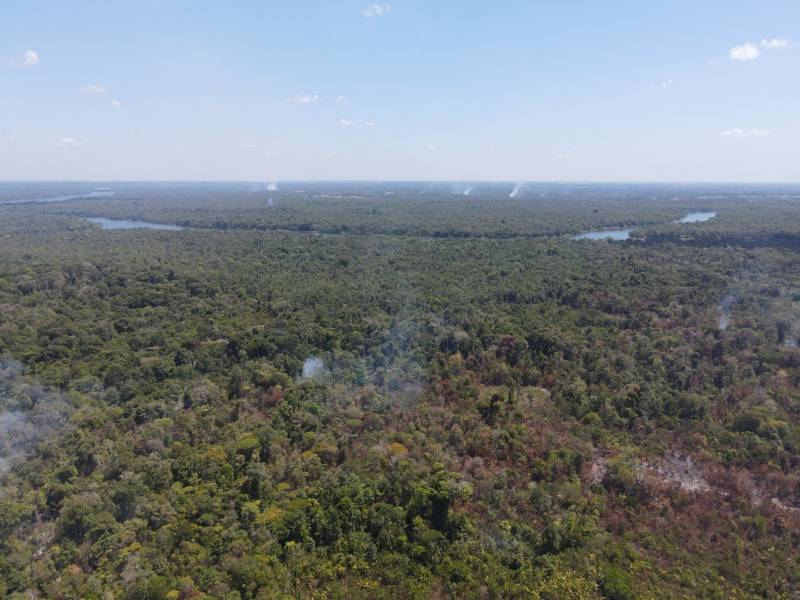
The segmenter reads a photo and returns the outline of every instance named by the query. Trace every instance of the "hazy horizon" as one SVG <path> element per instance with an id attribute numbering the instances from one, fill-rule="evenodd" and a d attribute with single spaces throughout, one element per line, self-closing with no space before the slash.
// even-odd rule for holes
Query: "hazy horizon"
<path id="1" fill-rule="evenodd" d="M 78 184 L 85 183 L 90 184 L 107 183 L 130 184 L 268 184 L 286 185 L 291 184 L 443 184 L 532 185 L 595 185 L 600 186 L 609 185 L 658 185 L 679 187 L 701 185 L 738 186 L 779 185 L 800 186 L 800 180 L 754 180 L 750 181 L 736 180 L 725 181 L 699 180 L 559 180 L 469 179 L 285 179 L 129 179 L 81 179 L 55 179 L 0 179 L 0 184 Z"/>

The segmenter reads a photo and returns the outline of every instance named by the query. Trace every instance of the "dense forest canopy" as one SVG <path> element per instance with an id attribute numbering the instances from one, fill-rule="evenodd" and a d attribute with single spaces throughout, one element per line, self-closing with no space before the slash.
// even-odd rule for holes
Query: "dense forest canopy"
<path id="1" fill-rule="evenodd" d="M 0 593 L 10 598 L 184 599 L 327 598 L 795 598 L 800 587 L 800 186 L 525 184 L 511 197 L 513 184 L 309 183 L 267 184 L 0 184 Z M 86 216 L 182 225 L 181 231 L 103 230 Z M 630 242 L 572 240 L 578 231 L 635 226 Z M 695 210 L 717 213 L 705 223 L 674 223 Z"/>
<path id="2" fill-rule="evenodd" d="M 399 183 L 394 185 L 313 183 L 271 185 L 263 184 L 193 184 L 98 183 L 72 184 L 60 191 L 56 184 L 5 184 L 0 187 L 0 203 L 27 200 L 17 214 L 28 214 L 33 210 L 51 215 L 107 217 L 177 224 L 194 228 L 278 230 L 332 234 L 381 234 L 438 237 L 533 237 L 573 234 L 589 229 L 643 225 L 664 227 L 693 211 L 718 211 L 713 231 L 733 233 L 797 232 L 793 210 L 800 193 L 795 185 L 707 185 L 607 184 L 601 185 L 545 183 L 517 185 L 496 183 L 462 184 Z M 707 224 L 703 229 L 682 227 L 680 234 L 711 232 Z"/>

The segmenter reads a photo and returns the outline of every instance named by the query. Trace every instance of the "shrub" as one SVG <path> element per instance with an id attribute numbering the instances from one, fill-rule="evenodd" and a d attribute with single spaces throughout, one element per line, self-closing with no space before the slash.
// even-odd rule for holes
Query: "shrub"
<path id="1" fill-rule="evenodd" d="M 631 575 L 619 568 L 614 566 L 609 566 L 604 570 L 601 585 L 601 590 L 604 597 L 610 600 L 632 600 L 636 597 L 633 592 L 633 584 Z"/>

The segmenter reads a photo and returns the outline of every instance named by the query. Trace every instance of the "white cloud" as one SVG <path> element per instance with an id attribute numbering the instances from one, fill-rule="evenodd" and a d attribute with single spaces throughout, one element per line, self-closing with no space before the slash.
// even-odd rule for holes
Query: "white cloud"
<path id="1" fill-rule="evenodd" d="M 362 15 L 367 18 L 372 18 L 378 16 L 383 16 L 391 11 L 391 6 L 388 4 L 371 4 L 362 10 Z"/>
<path id="2" fill-rule="evenodd" d="M 22 57 L 13 57 L 4 59 L 0 58 L 0 64 L 4 63 L 12 68 L 21 69 L 34 67 L 39 64 L 39 54 L 33 50 L 28 49 L 23 52 Z"/>
<path id="3" fill-rule="evenodd" d="M 730 51 L 730 56 L 732 60 L 749 61 L 759 58 L 764 51 L 788 48 L 793 45 L 789 40 L 781 38 L 769 38 L 767 39 L 762 39 L 758 45 L 748 42 L 739 46 L 733 47 Z"/>
<path id="4" fill-rule="evenodd" d="M 730 56 L 732 60 L 747 61 L 754 60 L 760 56 L 760 48 L 749 42 L 742 45 L 731 48 L 730 52 Z"/>
<path id="5" fill-rule="evenodd" d="M 37 52 L 33 50 L 28 49 L 23 52 L 23 59 L 21 65 L 22 68 L 26 68 L 31 67 L 38 65 L 39 61 L 39 56 Z"/>
<path id="6" fill-rule="evenodd" d="M 99 84 L 86 84 L 81 87 L 81 92 L 87 94 L 104 94 L 108 92 L 108 88 L 106 86 Z"/>
<path id="7" fill-rule="evenodd" d="M 121 108 L 121 103 L 120 101 L 116 99 L 112 99 L 111 101 L 111 105 L 114 109 L 118 109 Z"/>
<path id="8" fill-rule="evenodd" d="M 70 136 L 66 136 L 58 139 L 58 143 L 62 145 L 69 146 L 76 146 L 81 144 L 75 137 Z"/>
<path id="9" fill-rule="evenodd" d="M 437 148 L 438 147 L 434 144 L 429 144 L 425 147 L 429 150 L 436 150 Z"/>
<path id="10" fill-rule="evenodd" d="M 310 104 L 315 103 L 319 101 L 319 96 L 315 94 L 303 94 L 299 93 L 292 97 L 288 98 L 285 102 L 295 104 Z"/>
<path id="11" fill-rule="evenodd" d="M 763 39 L 760 44 L 763 48 L 770 49 L 774 49 L 785 48 L 791 46 L 790 40 L 779 38 L 772 38 L 770 39 Z"/>
<path id="12" fill-rule="evenodd" d="M 719 132 L 719 136 L 724 137 L 733 137 L 737 138 L 754 137 L 764 137 L 772 135 L 771 130 L 757 128 L 751 129 L 732 128 Z"/>
<path id="13" fill-rule="evenodd" d="M 346 97 L 342 95 L 339 95 L 335 98 L 335 102 L 338 104 L 347 104 L 347 102 Z"/>
<path id="14" fill-rule="evenodd" d="M 664 89 L 671 87 L 675 85 L 675 81 L 671 79 L 669 79 L 663 81 L 659 83 L 659 86 Z"/>
<path id="15" fill-rule="evenodd" d="M 22 63 L 22 68 L 32 67 L 38 65 L 39 61 L 39 56 L 37 52 L 29 49 L 24 51 L 24 57 Z"/>
<path id="16" fill-rule="evenodd" d="M 352 127 L 360 124 L 354 120 L 345 118 L 340 118 L 338 121 L 339 125 L 347 127 Z M 377 124 L 373 121 L 363 121 L 361 124 L 366 127 L 373 127 Z"/>

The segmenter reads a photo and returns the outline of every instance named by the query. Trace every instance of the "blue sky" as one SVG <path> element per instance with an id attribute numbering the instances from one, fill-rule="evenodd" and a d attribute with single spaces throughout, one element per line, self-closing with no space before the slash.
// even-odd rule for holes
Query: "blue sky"
<path id="1" fill-rule="evenodd" d="M 716 0 L 612 1 L 521 1 L 389 0 L 378 3 L 341 0 L 295 2 L 243 1 L 31 1 L 0 3 L 0 179 L 291 180 L 303 179 L 661 181 L 800 181 L 800 2 Z"/>

